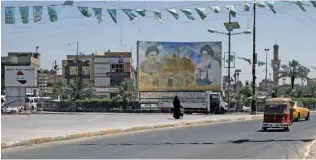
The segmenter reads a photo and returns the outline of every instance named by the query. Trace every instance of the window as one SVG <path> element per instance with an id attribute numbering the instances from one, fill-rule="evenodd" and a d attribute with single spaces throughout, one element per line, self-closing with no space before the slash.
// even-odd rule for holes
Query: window
<path id="1" fill-rule="evenodd" d="M 124 64 L 112 64 L 111 67 L 111 72 L 124 72 Z"/>

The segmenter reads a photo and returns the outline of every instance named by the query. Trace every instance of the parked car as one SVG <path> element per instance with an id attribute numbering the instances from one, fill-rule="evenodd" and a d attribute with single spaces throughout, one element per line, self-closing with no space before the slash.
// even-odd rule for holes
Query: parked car
<path id="1" fill-rule="evenodd" d="M 251 111 L 251 107 L 249 107 L 243 106 L 242 109 L 243 112 L 250 112 Z"/>

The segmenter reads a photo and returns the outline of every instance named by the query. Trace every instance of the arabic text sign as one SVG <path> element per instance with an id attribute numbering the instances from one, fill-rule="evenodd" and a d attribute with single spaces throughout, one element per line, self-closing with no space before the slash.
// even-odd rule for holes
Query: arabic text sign
<path id="1" fill-rule="evenodd" d="M 19 87 L 17 86 L 30 87 L 37 87 L 37 70 L 35 67 L 29 66 L 5 66 L 5 86 L 7 87 L 12 86 Z"/>

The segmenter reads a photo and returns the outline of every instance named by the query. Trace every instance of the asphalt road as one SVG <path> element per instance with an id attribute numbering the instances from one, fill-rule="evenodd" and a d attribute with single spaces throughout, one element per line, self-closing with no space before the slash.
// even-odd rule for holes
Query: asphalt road
<path id="1" fill-rule="evenodd" d="M 271 159 L 286 159 L 290 158 L 296 159 L 300 158 L 304 155 L 305 147 L 311 143 L 314 139 L 316 134 L 316 116 L 314 113 L 310 121 L 303 121 L 293 124 L 290 132 L 276 131 L 271 131 L 265 132 L 261 131 L 261 120 L 257 120 L 242 122 L 227 123 L 215 125 L 207 125 L 168 129 L 142 132 L 129 134 L 101 137 L 83 140 L 72 141 L 68 141 L 31 147 L 2 150 L 2 159 L 167 159 L 224 159 Z"/>

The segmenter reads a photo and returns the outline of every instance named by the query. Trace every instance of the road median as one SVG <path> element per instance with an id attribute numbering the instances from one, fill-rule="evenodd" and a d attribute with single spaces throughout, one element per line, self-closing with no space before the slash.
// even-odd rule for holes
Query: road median
<path id="1" fill-rule="evenodd" d="M 18 140 L 6 142 L 5 141 L 1 143 L 1 149 L 5 149 L 10 148 L 22 146 L 30 146 L 38 144 L 68 140 L 98 136 L 102 136 L 123 133 L 132 132 L 157 129 L 177 127 L 181 127 L 197 125 L 214 124 L 230 122 L 243 121 L 258 119 L 262 119 L 262 115 L 248 115 L 243 117 L 239 116 L 235 117 L 229 117 L 229 115 L 225 116 L 227 117 L 224 116 L 220 118 L 209 120 L 210 119 L 200 120 L 178 121 L 174 121 L 167 123 L 161 123 L 149 124 L 127 127 L 121 127 L 104 129 L 93 131 L 89 131 L 70 134 L 61 135 L 57 136 L 50 136 L 37 138 L 33 138 L 26 140 Z"/>

